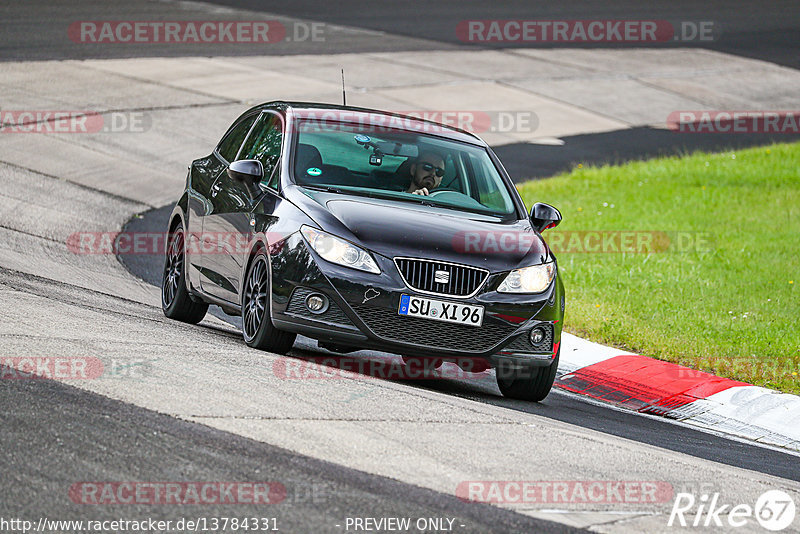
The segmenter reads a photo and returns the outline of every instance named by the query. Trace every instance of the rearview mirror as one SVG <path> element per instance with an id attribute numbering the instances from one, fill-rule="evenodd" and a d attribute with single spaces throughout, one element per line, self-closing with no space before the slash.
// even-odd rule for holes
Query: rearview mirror
<path id="1" fill-rule="evenodd" d="M 257 160 L 250 159 L 246 160 L 240 160 L 232 162 L 228 168 L 227 173 L 230 178 L 239 182 L 243 183 L 248 192 L 250 198 L 254 200 L 260 196 L 262 191 L 258 184 L 263 178 L 264 173 L 262 163 Z"/>
<path id="2" fill-rule="evenodd" d="M 545 203 L 537 203 L 531 208 L 530 219 L 535 230 L 540 233 L 547 229 L 556 227 L 561 222 L 562 218 L 561 213 L 554 207 Z"/>
<path id="3" fill-rule="evenodd" d="M 377 143 L 378 148 L 384 155 L 389 155 L 407 157 L 416 157 L 420 154 L 417 146 L 412 144 L 406 144 L 398 142 L 393 142 L 381 141 Z"/>

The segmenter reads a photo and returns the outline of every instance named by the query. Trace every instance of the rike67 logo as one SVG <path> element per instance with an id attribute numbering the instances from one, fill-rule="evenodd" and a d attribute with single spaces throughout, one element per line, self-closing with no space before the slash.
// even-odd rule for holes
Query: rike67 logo
<path id="1" fill-rule="evenodd" d="M 720 500 L 720 493 L 702 494 L 698 500 L 693 493 L 677 493 L 668 522 L 668 526 L 693 527 L 725 527 L 726 529 L 742 527 L 751 523 L 753 518 L 765 529 L 774 532 L 782 531 L 792 525 L 796 514 L 796 506 L 792 497 L 782 490 L 769 490 L 761 495 L 752 507 L 750 504 L 723 504 Z"/>

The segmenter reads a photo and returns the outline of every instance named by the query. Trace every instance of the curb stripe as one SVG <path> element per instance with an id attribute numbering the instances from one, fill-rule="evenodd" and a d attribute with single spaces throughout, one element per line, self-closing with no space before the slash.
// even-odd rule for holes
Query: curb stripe
<path id="1" fill-rule="evenodd" d="M 562 359 L 554 386 L 575 393 L 588 396 L 624 409 L 661 416 L 703 429 L 800 452 L 800 396 L 780 392 L 725 378 L 644 356 L 628 353 L 563 333 Z"/>
<path id="2" fill-rule="evenodd" d="M 576 370 L 558 378 L 555 385 L 563 389 L 584 395 L 622 407 L 646 413 L 665 415 L 676 409 L 736 386 L 744 386 L 748 384 L 720 377 L 674 364 L 639 355 L 620 355 Z"/>

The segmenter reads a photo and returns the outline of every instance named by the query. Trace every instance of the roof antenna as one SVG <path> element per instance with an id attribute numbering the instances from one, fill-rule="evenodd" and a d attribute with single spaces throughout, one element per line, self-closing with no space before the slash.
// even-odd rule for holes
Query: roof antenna
<path id="1" fill-rule="evenodd" d="M 343 106 L 346 106 L 346 100 L 345 85 L 344 70 L 342 67 L 341 71 L 342 83 L 342 92 Z"/>

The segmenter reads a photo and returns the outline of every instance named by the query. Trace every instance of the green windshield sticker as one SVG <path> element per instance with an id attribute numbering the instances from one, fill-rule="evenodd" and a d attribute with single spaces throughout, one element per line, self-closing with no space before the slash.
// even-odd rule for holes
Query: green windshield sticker
<path id="1" fill-rule="evenodd" d="M 318 176 L 322 173 L 321 169 L 314 167 L 312 167 L 307 169 L 306 173 L 309 175 L 314 176 Z"/>

